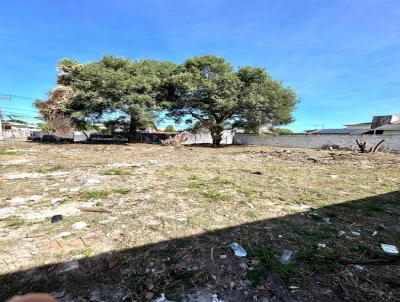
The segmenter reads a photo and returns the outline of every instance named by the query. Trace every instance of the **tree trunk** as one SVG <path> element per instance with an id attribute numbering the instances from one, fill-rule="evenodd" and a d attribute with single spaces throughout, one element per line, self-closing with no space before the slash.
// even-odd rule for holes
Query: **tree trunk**
<path id="1" fill-rule="evenodd" d="M 222 136 L 223 126 L 219 124 L 215 124 L 217 125 L 213 125 L 209 128 L 211 135 L 213 143 L 211 144 L 215 147 L 219 147 L 221 143 Z"/>
<path id="2" fill-rule="evenodd" d="M 130 117 L 129 131 L 128 135 L 128 139 L 129 143 L 132 143 L 136 141 L 137 135 L 137 122 L 134 116 L 132 114 Z"/>

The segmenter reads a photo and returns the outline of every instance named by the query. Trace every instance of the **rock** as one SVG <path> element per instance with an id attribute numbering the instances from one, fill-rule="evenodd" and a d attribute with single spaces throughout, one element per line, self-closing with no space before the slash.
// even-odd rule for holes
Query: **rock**
<path id="1" fill-rule="evenodd" d="M 72 228 L 76 230 L 81 230 L 87 227 L 87 224 L 85 222 L 81 221 L 79 222 L 77 222 L 72 225 Z"/>
<path id="2" fill-rule="evenodd" d="M 364 267 L 360 265 L 355 265 L 353 266 L 356 271 L 361 272 L 364 270 Z"/>
<path id="3" fill-rule="evenodd" d="M 221 256 L 220 254 L 220 259 L 226 259 L 227 257 L 227 255 L 222 254 Z"/>
<path id="4" fill-rule="evenodd" d="M 63 215 L 58 214 L 60 215 L 55 215 L 51 217 L 51 223 L 57 223 L 59 222 L 63 219 Z"/>
<path id="5" fill-rule="evenodd" d="M 31 201 L 36 202 L 40 201 L 43 197 L 42 195 L 33 195 L 28 198 L 30 202 Z"/>
<path id="6" fill-rule="evenodd" d="M 41 201 L 40 200 L 44 197 L 40 195 L 33 195 L 29 197 L 15 197 L 10 200 L 10 204 L 15 205 L 19 205 L 24 204 L 30 201 L 35 202 Z"/>
<path id="7" fill-rule="evenodd" d="M 16 212 L 16 208 L 14 207 L 7 207 L 3 208 L 0 208 L 0 218 L 4 218 L 9 216 L 10 215 L 15 213 Z"/>
<path id="8" fill-rule="evenodd" d="M 14 197 L 9 201 L 11 205 L 20 205 L 25 203 L 29 200 L 28 199 L 27 197 Z"/>
<path id="9" fill-rule="evenodd" d="M 1 164 L 4 165 L 18 165 L 25 164 L 30 162 L 30 160 L 26 159 L 13 159 L 15 160 L 10 160 L 3 163 Z"/>
<path id="10" fill-rule="evenodd" d="M 102 182 L 97 178 L 90 178 L 92 179 L 88 179 L 87 178 L 86 183 L 85 185 L 98 184 Z"/>

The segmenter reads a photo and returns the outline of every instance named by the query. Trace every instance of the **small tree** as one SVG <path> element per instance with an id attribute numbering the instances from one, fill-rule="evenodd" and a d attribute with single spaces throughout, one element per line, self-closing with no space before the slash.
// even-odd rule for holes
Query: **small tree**
<path id="1" fill-rule="evenodd" d="M 153 60 L 131 61 L 127 59 L 110 56 L 105 56 L 98 62 L 89 63 L 83 66 L 77 78 L 73 83 L 74 96 L 72 100 L 68 105 L 68 109 L 72 112 L 72 116 L 77 120 L 88 119 L 93 121 L 112 114 L 121 114 L 129 116 L 129 139 L 132 143 L 136 138 L 137 130 L 154 124 L 155 117 L 160 108 L 157 99 L 159 91 L 159 86 L 163 78 L 168 77 L 169 73 L 174 69 L 174 64 L 167 62 L 161 62 Z"/>
<path id="2" fill-rule="evenodd" d="M 73 124 L 70 113 L 68 112 L 67 107 L 73 96 L 72 82 L 74 77 L 78 74 L 81 66 L 78 62 L 69 59 L 65 59 L 60 61 L 57 67 L 58 72 L 57 79 L 57 86 L 53 89 L 49 91 L 47 100 L 36 100 L 34 103 L 44 121 L 46 122 L 41 130 L 47 133 L 66 134 L 73 131 Z"/>
<path id="3" fill-rule="evenodd" d="M 210 131 L 214 146 L 220 145 L 223 130 L 234 127 L 255 128 L 265 124 L 280 125 L 292 122 L 292 115 L 296 102 L 296 94 L 290 89 L 285 87 L 279 82 L 274 80 L 261 68 L 245 67 L 235 71 L 224 59 L 213 56 L 205 56 L 189 59 L 177 69 L 164 85 L 164 96 L 169 101 L 168 116 L 179 122 L 185 119 L 188 124 L 195 124 L 194 128 L 206 128 Z"/>
<path id="4" fill-rule="evenodd" d="M 176 130 L 173 125 L 169 125 L 165 127 L 164 132 L 176 132 Z"/>

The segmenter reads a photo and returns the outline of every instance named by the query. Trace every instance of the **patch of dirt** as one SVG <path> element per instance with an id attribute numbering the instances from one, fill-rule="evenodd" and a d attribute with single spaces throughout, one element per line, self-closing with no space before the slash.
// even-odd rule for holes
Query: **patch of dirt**
<path id="1" fill-rule="evenodd" d="M 315 150 L 233 146 L 219 149 L 200 147 L 177 149 L 145 144 L 119 145 L 54 145 L 1 142 L 0 155 L 0 301 L 17 293 L 32 291 L 52 292 L 61 301 L 156 301 L 161 297 L 175 301 L 400 301 L 399 256 L 383 253 L 379 243 L 391 244 L 400 248 L 398 221 L 400 216 L 400 157 L 396 153 L 357 154 L 350 151 Z M 248 252 L 247 257 L 236 257 L 228 246 L 232 241 L 241 244 Z M 283 250 L 291 250 L 295 254 L 289 265 L 279 262 Z M 51 224 L 50 217 L 63 214 L 63 220 Z M 84 221 L 88 226 L 78 230 L 73 225 Z"/>

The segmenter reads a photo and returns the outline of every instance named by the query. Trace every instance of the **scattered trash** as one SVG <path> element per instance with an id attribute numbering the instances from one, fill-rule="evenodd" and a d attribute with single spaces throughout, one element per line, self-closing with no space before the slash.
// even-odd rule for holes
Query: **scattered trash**
<path id="1" fill-rule="evenodd" d="M 63 232 L 59 233 L 56 237 L 63 238 L 73 235 L 72 234 L 71 232 Z"/>
<path id="2" fill-rule="evenodd" d="M 288 264 L 290 263 L 292 259 L 294 254 L 293 251 L 289 250 L 284 250 L 280 258 L 280 262 L 283 264 Z"/>
<path id="3" fill-rule="evenodd" d="M 72 225 L 72 228 L 77 230 L 81 230 L 87 227 L 87 224 L 85 222 L 81 221 L 79 222 L 77 222 Z"/>
<path id="4" fill-rule="evenodd" d="M 256 175 L 262 175 L 263 173 L 259 171 L 252 171 L 251 174 Z"/>
<path id="5" fill-rule="evenodd" d="M 220 259 L 226 259 L 227 257 L 227 255 L 222 254 L 221 256 L 220 254 Z"/>
<path id="6" fill-rule="evenodd" d="M 351 231 L 351 234 L 355 236 L 360 236 L 360 232 L 355 231 Z"/>
<path id="7" fill-rule="evenodd" d="M 361 272 L 364 270 L 364 267 L 360 265 L 355 265 L 353 266 L 356 271 Z"/>
<path id="8" fill-rule="evenodd" d="M 373 237 L 377 235 L 377 231 L 374 231 L 372 234 Z"/>
<path id="9" fill-rule="evenodd" d="M 324 217 L 323 220 L 325 222 L 328 224 L 332 224 L 329 217 Z"/>
<path id="10" fill-rule="evenodd" d="M 78 187 L 74 187 L 76 188 L 70 188 L 69 191 L 72 192 L 79 192 L 80 190 L 80 188 Z"/>
<path id="11" fill-rule="evenodd" d="M 223 302 L 223 300 L 218 299 L 218 298 L 217 294 L 213 294 L 212 297 L 212 298 L 211 302 Z"/>
<path id="12" fill-rule="evenodd" d="M 61 204 L 62 198 L 55 198 L 51 200 L 51 204 L 54 206 L 57 206 Z"/>
<path id="13" fill-rule="evenodd" d="M 69 261 L 71 262 L 67 262 L 58 267 L 59 268 L 55 271 L 58 273 L 61 273 L 77 269 L 79 268 L 79 262 L 77 261 Z"/>
<path id="14" fill-rule="evenodd" d="M 326 244 L 324 243 L 319 243 L 318 246 L 320 248 L 326 248 Z"/>
<path id="15" fill-rule="evenodd" d="M 343 231 L 339 231 L 338 236 L 340 237 L 342 236 L 347 232 Z"/>
<path id="16" fill-rule="evenodd" d="M 153 301 L 156 302 L 168 302 L 168 300 L 166 298 L 164 293 L 161 293 L 161 296 L 155 300 Z"/>
<path id="17" fill-rule="evenodd" d="M 52 295 L 54 297 L 52 298 L 59 299 L 65 297 L 66 293 L 65 291 L 61 291 L 61 292 L 56 293 Z"/>
<path id="18" fill-rule="evenodd" d="M 395 255 L 399 254 L 399 252 L 396 246 L 387 244 L 381 244 L 381 246 L 384 252 L 389 253 L 387 254 Z"/>
<path id="19" fill-rule="evenodd" d="M 55 223 L 59 222 L 63 219 L 63 215 L 55 215 L 51 217 L 51 223 Z"/>
<path id="20" fill-rule="evenodd" d="M 154 295 L 152 292 L 148 292 L 145 294 L 145 298 L 148 300 L 152 299 Z"/>
<path id="21" fill-rule="evenodd" d="M 229 243 L 229 247 L 234 251 L 235 256 L 241 257 L 245 257 L 247 256 L 247 252 L 242 246 L 235 242 L 234 242 L 230 244 Z"/>
<path id="22" fill-rule="evenodd" d="M 338 177 L 338 175 L 331 175 L 329 176 L 333 179 L 337 179 Z"/>

